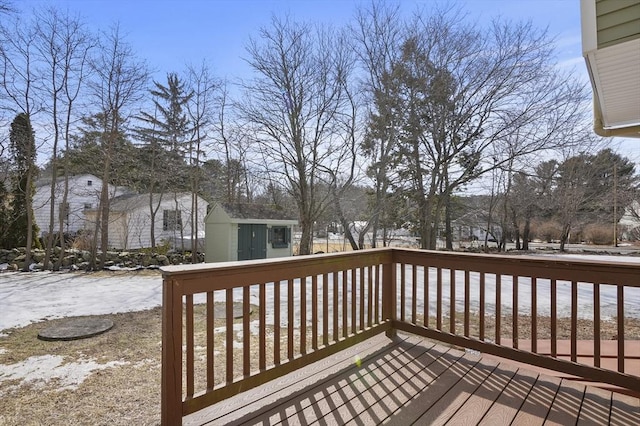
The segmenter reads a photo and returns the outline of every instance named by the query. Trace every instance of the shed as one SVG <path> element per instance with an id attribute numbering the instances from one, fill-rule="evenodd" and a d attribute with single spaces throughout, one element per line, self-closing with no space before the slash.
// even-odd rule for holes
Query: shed
<path id="1" fill-rule="evenodd" d="M 247 203 L 223 204 L 217 203 L 211 209 L 205 219 L 205 262 L 217 262 L 284 257 L 293 255 L 292 232 L 292 227 L 298 224 L 297 220 L 271 205 Z"/>

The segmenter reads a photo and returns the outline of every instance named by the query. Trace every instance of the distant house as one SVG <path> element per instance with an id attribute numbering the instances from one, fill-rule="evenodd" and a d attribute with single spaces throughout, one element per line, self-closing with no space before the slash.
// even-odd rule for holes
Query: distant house
<path id="1" fill-rule="evenodd" d="M 192 219 L 196 220 L 192 206 L 192 193 L 179 193 L 123 195 L 115 198 L 110 202 L 109 225 L 109 244 L 111 248 L 124 250 L 151 247 L 151 230 L 152 222 L 151 207 L 155 212 L 155 241 L 157 245 L 167 243 L 173 248 L 191 250 L 192 228 Z M 204 244 L 204 220 L 207 213 L 208 202 L 198 195 L 197 210 L 197 231 L 194 235 L 198 243 L 198 251 L 202 251 Z M 97 211 L 86 212 L 93 221 Z"/>
<path id="2" fill-rule="evenodd" d="M 496 241 L 501 239 L 502 235 L 502 227 L 498 224 L 491 223 L 489 229 L 487 229 L 488 221 L 488 212 L 481 210 L 471 211 L 452 221 L 452 234 L 454 241 L 477 241 L 484 242 L 485 238 L 489 241 Z"/>
<path id="3" fill-rule="evenodd" d="M 205 220 L 205 262 L 216 262 L 284 257 L 293 255 L 293 246 L 291 241 L 292 227 L 298 223 L 296 219 L 288 216 L 270 206 L 238 203 L 233 205 L 226 205 L 216 204 L 209 212 Z"/>
<path id="4" fill-rule="evenodd" d="M 102 180 L 91 174 L 84 174 L 68 177 L 68 191 L 66 205 L 62 203 L 64 191 L 64 178 L 57 178 L 54 194 L 55 205 L 54 210 L 54 232 L 59 231 L 59 220 L 62 215 L 65 233 L 73 233 L 91 227 L 86 222 L 86 212 L 97 208 L 103 184 Z M 51 179 L 43 179 L 36 182 L 33 202 L 34 218 L 42 234 L 48 234 L 51 214 Z M 126 188 L 108 185 L 109 196 L 114 197 L 122 195 L 128 192 Z"/>
<path id="5" fill-rule="evenodd" d="M 618 223 L 618 229 L 619 235 L 622 240 L 629 240 L 634 241 L 640 239 L 640 202 L 634 200 L 629 206 L 625 208 L 625 212 Z"/>

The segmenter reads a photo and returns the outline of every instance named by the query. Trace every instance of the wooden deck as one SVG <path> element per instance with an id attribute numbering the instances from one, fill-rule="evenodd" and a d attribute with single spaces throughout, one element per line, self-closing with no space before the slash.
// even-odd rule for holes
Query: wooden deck
<path id="1" fill-rule="evenodd" d="M 447 424 L 456 425 L 551 424 L 640 425 L 640 399 L 589 386 L 566 379 L 541 374 L 512 363 L 450 348 L 413 336 L 401 335 L 392 341 L 382 334 L 341 352 L 282 377 L 213 405 L 184 418 L 183 425 L 249 424 L 272 425 L 349 424 L 358 425 L 381 424 Z"/>

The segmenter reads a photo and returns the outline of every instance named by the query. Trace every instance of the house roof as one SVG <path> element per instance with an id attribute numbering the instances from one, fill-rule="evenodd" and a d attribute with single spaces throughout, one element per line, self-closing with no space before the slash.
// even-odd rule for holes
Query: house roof
<path id="1" fill-rule="evenodd" d="M 244 203 L 235 203 L 231 204 L 221 204 L 222 207 L 231 218 L 238 219 L 257 219 L 280 220 L 285 220 L 296 221 L 297 219 L 282 209 L 274 205 L 268 204 Z"/>
<path id="2" fill-rule="evenodd" d="M 91 174 L 80 174 L 76 175 L 71 175 L 68 177 L 70 182 L 81 180 L 91 180 L 96 182 L 101 181 L 101 179 Z M 52 176 L 48 176 L 37 179 L 34 185 L 37 188 L 44 186 L 50 186 L 52 181 Z M 64 176 L 57 176 L 57 183 L 60 183 L 64 181 Z"/>
<path id="3" fill-rule="evenodd" d="M 115 197 L 111 200 L 110 207 L 110 211 L 126 211 L 149 206 L 150 193 L 146 193 L 144 194 L 127 194 Z M 157 203 L 161 196 L 163 201 L 171 201 L 177 196 L 178 198 L 191 197 L 191 193 L 184 192 L 176 194 L 170 193 L 152 193 L 154 203 Z"/>
<path id="4" fill-rule="evenodd" d="M 582 39 L 583 55 L 585 59 L 593 90 L 594 106 L 594 131 L 601 136 L 616 136 L 640 138 L 640 3 L 636 0 L 624 0 L 607 2 L 592 0 L 581 0 Z"/>

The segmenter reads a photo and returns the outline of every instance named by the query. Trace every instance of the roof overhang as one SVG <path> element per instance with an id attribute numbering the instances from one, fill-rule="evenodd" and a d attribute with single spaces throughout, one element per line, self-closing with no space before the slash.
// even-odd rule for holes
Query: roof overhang
<path id="1" fill-rule="evenodd" d="M 640 138 L 640 37 L 603 47 L 598 46 L 596 26 L 596 5 L 594 0 L 581 0 L 582 35 L 582 48 L 593 90 L 594 110 L 594 131 L 600 136 L 615 136 Z"/>

